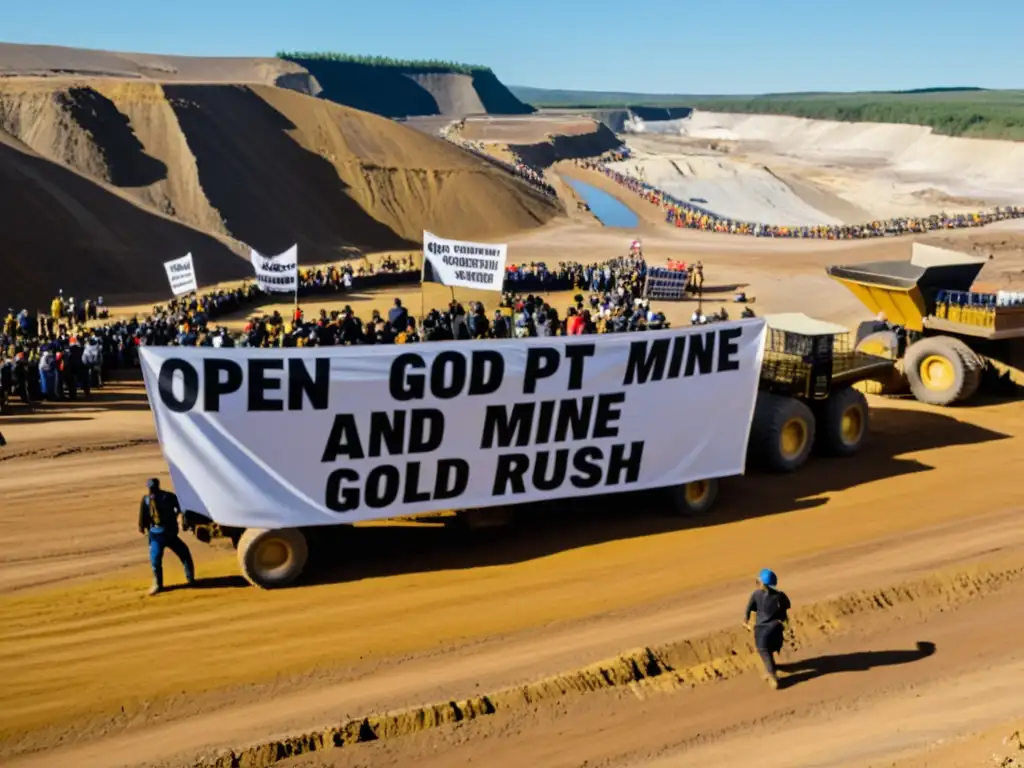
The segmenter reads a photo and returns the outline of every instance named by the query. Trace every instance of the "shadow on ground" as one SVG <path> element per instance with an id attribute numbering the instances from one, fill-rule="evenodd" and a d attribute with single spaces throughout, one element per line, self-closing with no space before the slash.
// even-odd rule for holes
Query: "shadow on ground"
<path id="1" fill-rule="evenodd" d="M 30 410 L 19 400 L 9 403 L 9 412 L 0 416 L 0 426 L 28 425 L 55 422 L 73 422 L 94 420 L 99 413 L 149 410 L 148 398 L 141 383 L 141 373 L 133 370 L 126 381 L 112 381 L 102 388 L 93 388 L 87 398 L 80 390 L 74 400 L 68 400 L 33 402 Z M 133 380 L 138 383 L 127 383 Z"/>
<path id="2" fill-rule="evenodd" d="M 320 528 L 311 532 L 311 562 L 304 581 L 317 583 L 346 581 L 402 574 L 509 564 L 603 543 L 819 507 L 829 503 L 825 495 L 883 479 L 930 471 L 934 467 L 903 455 L 946 446 L 978 444 L 1007 439 L 1009 435 L 993 431 L 934 412 L 885 408 L 874 411 L 873 440 L 856 459 L 816 459 L 792 475 L 751 475 L 723 480 L 721 497 L 712 515 L 702 518 L 675 517 L 664 493 L 659 491 L 564 500 L 517 507 L 511 525 L 467 530 L 456 517 L 426 519 L 417 525 Z"/>
<path id="3" fill-rule="evenodd" d="M 710 294 L 729 293 L 738 291 L 748 287 L 750 283 L 737 283 L 735 284 L 713 285 L 706 285 L 701 288 L 701 293 L 705 295 Z"/>
<path id="4" fill-rule="evenodd" d="M 832 674 L 867 671 L 873 668 L 891 666 L 915 662 L 933 655 L 936 651 L 936 644 L 925 641 L 918 641 L 914 650 L 869 651 L 821 656 L 803 660 L 777 664 L 778 670 L 787 674 L 780 679 L 780 688 L 788 688 L 816 678 Z"/>
<path id="5" fill-rule="evenodd" d="M 202 590 L 232 588 L 247 587 L 249 586 L 248 582 L 240 575 L 235 576 L 201 577 L 197 577 L 195 581 L 191 586 L 183 583 L 172 584 L 164 587 L 164 591 L 167 592 L 177 591 L 186 589 L 191 590 Z"/>
<path id="6" fill-rule="evenodd" d="M 96 147 L 101 153 L 106 164 L 110 182 L 119 187 L 144 187 L 167 178 L 168 168 L 164 163 L 146 153 L 145 148 L 136 135 L 128 117 L 121 113 L 110 99 L 90 87 L 73 87 L 56 97 L 86 134 L 92 137 Z"/>

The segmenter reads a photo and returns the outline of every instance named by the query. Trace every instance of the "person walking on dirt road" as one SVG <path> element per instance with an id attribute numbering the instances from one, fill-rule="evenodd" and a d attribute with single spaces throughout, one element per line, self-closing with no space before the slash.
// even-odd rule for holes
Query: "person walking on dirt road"
<path id="1" fill-rule="evenodd" d="M 185 543 L 179 538 L 178 516 L 181 512 L 177 498 L 174 493 L 161 490 L 158 479 L 153 478 L 147 481 L 147 493 L 141 500 L 139 516 L 139 531 L 148 535 L 150 561 L 154 576 L 154 581 L 148 595 L 155 595 L 163 590 L 163 575 L 162 562 L 165 549 L 169 549 L 175 553 L 182 563 L 187 583 L 191 586 L 195 581 L 194 566 L 190 551 Z"/>
<path id="2" fill-rule="evenodd" d="M 763 569 L 757 579 L 758 588 L 752 593 L 744 613 L 744 626 L 749 630 L 753 629 L 756 647 L 764 665 L 768 681 L 773 689 L 778 689 L 778 683 L 775 656 L 783 648 L 784 626 L 788 619 L 788 611 L 791 605 L 787 595 L 777 589 L 777 575 L 769 569 Z M 753 628 L 749 623 L 750 613 L 756 613 L 756 620 Z"/>

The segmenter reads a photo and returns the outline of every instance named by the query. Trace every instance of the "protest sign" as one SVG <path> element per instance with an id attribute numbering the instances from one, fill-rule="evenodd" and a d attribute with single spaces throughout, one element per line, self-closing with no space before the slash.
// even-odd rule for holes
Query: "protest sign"
<path id="1" fill-rule="evenodd" d="M 475 508 L 667 486 L 742 473 L 758 384 L 765 329 L 764 320 L 754 319 L 698 327 L 628 334 L 351 347 L 261 349 L 257 348 L 141 347 L 142 367 L 160 441 L 182 506 L 230 526 L 272 528 L 327 525 L 453 509 Z"/>
<path id="2" fill-rule="evenodd" d="M 423 269 L 423 282 L 439 283 L 446 286 L 498 291 L 503 291 L 507 254 L 507 244 L 493 245 L 439 238 L 429 232 L 424 232 Z"/>
<path id="3" fill-rule="evenodd" d="M 256 282 L 260 289 L 269 293 L 297 293 L 298 281 L 297 252 L 297 244 L 278 256 L 265 256 L 258 253 L 255 249 L 251 249 L 250 260 L 254 268 Z"/>
<path id="4" fill-rule="evenodd" d="M 190 252 L 186 256 L 163 263 L 173 296 L 177 296 L 197 291 L 198 287 L 192 256 Z"/>

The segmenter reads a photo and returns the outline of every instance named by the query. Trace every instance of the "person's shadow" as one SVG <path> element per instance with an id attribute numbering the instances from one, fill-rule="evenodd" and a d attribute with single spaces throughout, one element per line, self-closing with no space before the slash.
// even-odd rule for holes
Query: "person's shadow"
<path id="1" fill-rule="evenodd" d="M 903 664 L 920 660 L 934 654 L 937 648 L 934 643 L 923 641 L 917 641 L 915 650 L 869 651 L 823 656 L 797 661 L 777 664 L 778 671 L 788 673 L 779 680 L 780 688 L 788 687 L 826 675 L 847 672 L 861 672 L 876 667 Z"/>

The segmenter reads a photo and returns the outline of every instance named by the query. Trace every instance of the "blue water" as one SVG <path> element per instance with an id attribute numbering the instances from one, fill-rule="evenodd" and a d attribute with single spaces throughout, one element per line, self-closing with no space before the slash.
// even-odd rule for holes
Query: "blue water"
<path id="1" fill-rule="evenodd" d="M 583 182 L 572 179 L 564 179 L 587 204 L 592 212 L 604 226 L 618 228 L 636 228 L 639 223 L 638 216 L 626 206 L 616 199 L 603 191 Z"/>

